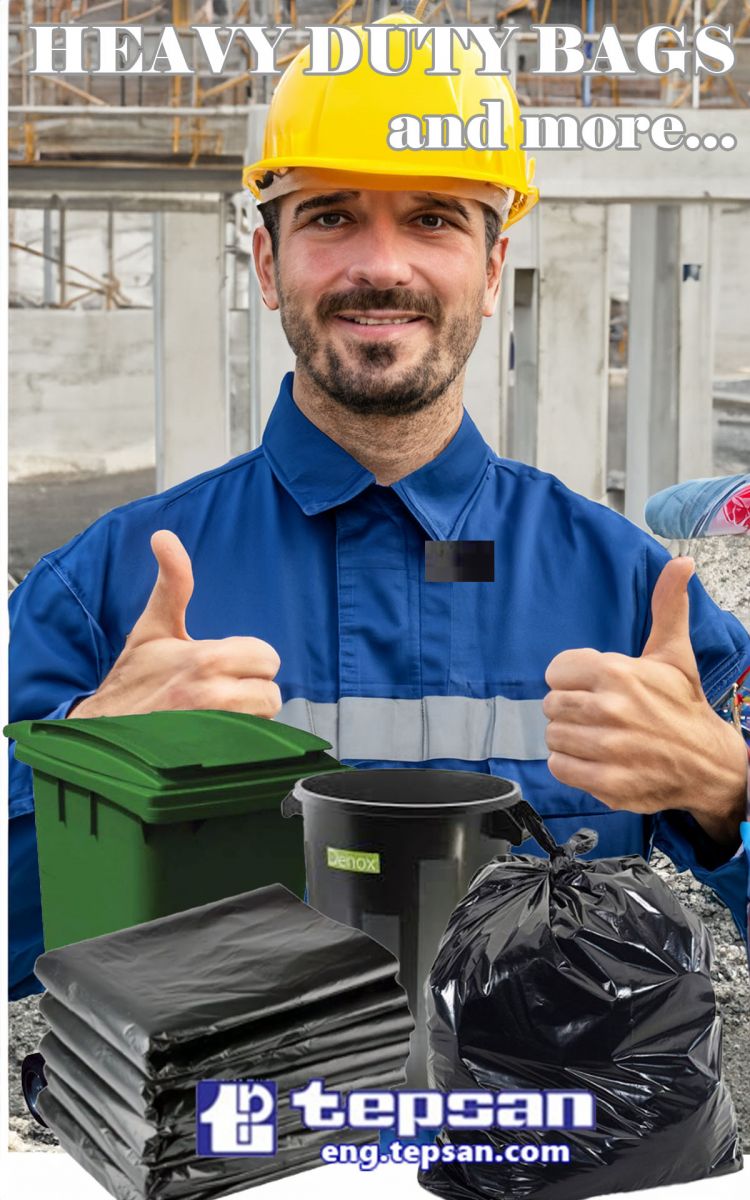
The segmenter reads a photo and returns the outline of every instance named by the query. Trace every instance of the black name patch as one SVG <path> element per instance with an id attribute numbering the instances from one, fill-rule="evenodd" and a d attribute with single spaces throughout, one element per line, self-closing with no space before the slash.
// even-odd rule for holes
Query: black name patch
<path id="1" fill-rule="evenodd" d="M 494 582 L 494 541 L 425 541 L 425 581 L 441 583 L 454 582 Z"/>

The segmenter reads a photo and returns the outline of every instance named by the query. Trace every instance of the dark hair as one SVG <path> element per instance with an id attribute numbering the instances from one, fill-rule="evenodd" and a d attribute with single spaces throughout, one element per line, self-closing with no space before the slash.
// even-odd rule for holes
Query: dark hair
<path id="1" fill-rule="evenodd" d="M 274 260 L 277 256 L 279 243 L 279 198 L 260 204 L 260 210 L 264 224 L 270 235 Z M 488 262 L 492 249 L 500 235 L 500 217 L 496 211 L 483 204 L 482 209 L 485 225 L 485 241 Z"/>

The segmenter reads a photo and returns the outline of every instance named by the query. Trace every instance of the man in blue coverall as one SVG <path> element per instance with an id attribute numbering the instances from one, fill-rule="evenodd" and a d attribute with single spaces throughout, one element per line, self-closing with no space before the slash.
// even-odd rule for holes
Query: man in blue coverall
<path id="1" fill-rule="evenodd" d="M 748 759 L 743 737 L 725 717 L 734 684 L 750 663 L 750 639 L 738 621 L 712 604 L 685 559 L 674 560 L 652 539 L 609 509 L 573 494 L 552 476 L 494 454 L 462 407 L 464 370 L 482 323 L 495 309 L 507 239 L 498 236 L 536 198 L 525 169 L 514 98 L 505 79 L 481 80 L 484 95 L 496 87 L 507 101 L 506 151 L 479 150 L 432 153 L 417 179 L 418 151 L 395 151 L 342 132 L 341 117 L 366 88 L 369 114 L 384 86 L 363 67 L 338 78 L 303 79 L 304 54 L 286 73 L 271 105 L 266 157 L 249 174 L 266 225 L 254 233 L 255 260 L 264 302 L 279 311 L 297 365 L 284 380 L 259 448 L 179 486 L 117 509 L 37 565 L 12 597 L 11 719 L 129 714 L 168 708 L 217 708 L 272 716 L 328 737 L 338 758 L 354 765 L 456 767 L 514 778 L 561 841 L 585 824 L 599 831 L 598 854 L 648 853 L 653 843 L 714 888 L 744 928 L 748 874 L 738 835 L 746 804 Z M 14 760 L 11 765 L 11 996 L 38 990 L 32 964 L 42 948 L 30 770 Z M 425 544 L 435 542 L 491 542 L 493 581 L 430 582 L 425 573 Z M 309 91 L 317 122 L 284 151 L 285 105 L 302 103 Z M 445 95 L 425 98 L 421 111 L 446 112 L 469 101 L 444 77 Z M 383 102 L 392 114 L 425 80 L 405 73 Z M 462 68 L 473 73 L 470 50 Z"/>

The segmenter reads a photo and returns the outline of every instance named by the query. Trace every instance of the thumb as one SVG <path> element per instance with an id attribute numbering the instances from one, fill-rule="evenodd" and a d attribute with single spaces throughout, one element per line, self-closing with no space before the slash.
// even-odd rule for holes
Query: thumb
<path id="1" fill-rule="evenodd" d="M 651 602 L 652 624 L 650 633 L 641 657 L 652 657 L 668 663 L 680 669 L 686 676 L 694 677 L 698 674 L 696 662 L 690 639 L 688 583 L 695 570 L 694 559 L 687 557 L 679 557 L 669 561 L 663 568 L 654 588 Z"/>
<path id="2" fill-rule="evenodd" d="M 160 530 L 151 537 L 151 547 L 158 564 L 158 576 L 148 601 L 128 639 L 130 647 L 159 638 L 170 637 L 190 640 L 186 629 L 185 615 L 194 587 L 191 562 L 188 554 L 178 537 L 170 531 Z"/>

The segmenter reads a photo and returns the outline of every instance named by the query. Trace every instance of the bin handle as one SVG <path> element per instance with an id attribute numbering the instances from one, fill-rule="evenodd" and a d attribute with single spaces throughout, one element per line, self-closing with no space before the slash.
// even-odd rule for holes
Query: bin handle
<path id="1" fill-rule="evenodd" d="M 21 1074 L 22 1092 L 29 1111 L 34 1120 L 43 1127 L 47 1128 L 47 1124 L 38 1110 L 37 1103 L 40 1094 L 47 1086 L 47 1081 L 45 1073 L 45 1060 L 42 1054 L 37 1052 L 26 1056 L 22 1064 Z"/>
<path id="2" fill-rule="evenodd" d="M 510 841 L 511 845 L 518 845 L 530 837 L 535 837 L 544 850 L 550 853 L 557 849 L 557 843 L 546 828 L 539 815 L 528 802 L 521 798 L 507 808 L 495 810 L 486 814 L 482 830 L 491 838 Z"/>
<path id="3" fill-rule="evenodd" d="M 303 815 L 303 808 L 301 802 L 295 794 L 294 789 L 284 797 L 281 803 L 281 813 L 283 817 L 288 818 L 297 815 Z"/>

